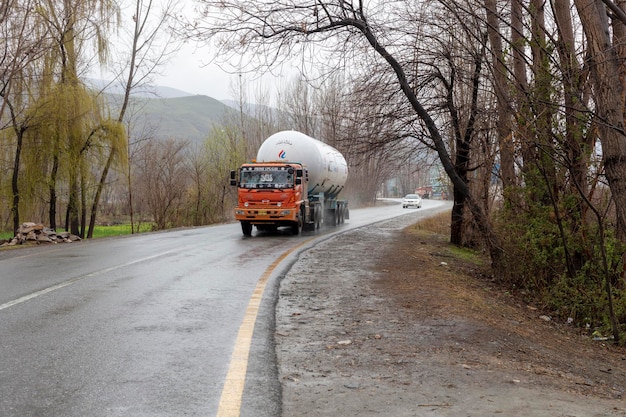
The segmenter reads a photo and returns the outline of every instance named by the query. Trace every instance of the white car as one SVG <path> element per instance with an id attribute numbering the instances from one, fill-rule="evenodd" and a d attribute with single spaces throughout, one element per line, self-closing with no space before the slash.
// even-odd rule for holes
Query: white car
<path id="1" fill-rule="evenodd" d="M 405 208 L 411 207 L 421 208 L 422 204 L 421 198 L 416 194 L 407 194 L 402 200 L 402 207 Z"/>

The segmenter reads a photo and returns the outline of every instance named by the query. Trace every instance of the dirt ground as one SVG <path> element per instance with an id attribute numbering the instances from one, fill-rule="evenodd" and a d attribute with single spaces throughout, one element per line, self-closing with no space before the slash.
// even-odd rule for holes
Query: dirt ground
<path id="1" fill-rule="evenodd" d="M 393 417 L 412 416 L 536 416 L 557 417 L 626 416 L 626 350 L 596 341 L 569 325 L 545 320 L 545 312 L 524 303 L 491 281 L 486 266 L 455 255 L 448 244 L 448 237 L 428 232 L 414 224 L 422 214 L 417 211 L 368 228 L 349 232 L 327 240 L 303 254 L 281 283 L 276 313 L 276 348 L 283 393 L 283 417 L 338 416 L 342 417 L 385 416 Z"/>

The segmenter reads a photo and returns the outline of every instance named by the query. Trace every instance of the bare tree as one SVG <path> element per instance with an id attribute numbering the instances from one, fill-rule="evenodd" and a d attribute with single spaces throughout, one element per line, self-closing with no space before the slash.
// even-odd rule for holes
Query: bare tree
<path id="1" fill-rule="evenodd" d="M 187 143 L 171 140 L 163 142 L 157 142 L 147 143 L 142 149 L 142 153 L 137 162 L 137 187 L 147 205 L 153 220 L 156 224 L 157 229 L 162 229 L 179 225 L 178 219 L 179 211 L 184 207 L 186 192 L 189 182 L 189 173 L 186 161 L 185 148 Z"/>
<path id="2" fill-rule="evenodd" d="M 366 63 L 364 71 L 372 74 L 373 63 L 385 63 L 387 70 L 395 75 L 397 87 L 420 120 L 446 172 L 460 196 L 464 196 L 468 205 L 489 249 L 493 262 L 497 263 L 501 257 L 501 248 L 484 209 L 472 195 L 467 183 L 457 171 L 449 153 L 444 136 L 407 75 L 406 60 L 413 56 L 413 43 L 406 44 L 407 38 L 420 36 L 419 26 L 410 23 L 417 15 L 411 2 L 352 3 L 340 1 L 318 1 L 305 5 L 291 0 L 249 2 L 203 0 L 203 20 L 195 24 L 194 36 L 201 39 L 215 39 L 221 53 L 228 57 L 233 55 L 261 57 L 260 65 L 271 65 L 302 48 L 306 48 L 314 45 L 322 51 L 319 55 L 325 59 L 332 56 L 330 62 L 344 62 L 351 59 L 356 65 Z"/>
<path id="3" fill-rule="evenodd" d="M 285 126 L 289 129 L 296 130 L 314 137 L 319 136 L 317 133 L 318 129 L 317 127 L 319 119 L 313 107 L 315 102 L 315 93 L 312 87 L 300 76 L 291 80 L 291 83 L 278 93 L 278 109 L 284 118 L 280 124 Z"/>
<path id="4" fill-rule="evenodd" d="M 347 188 L 352 200 L 362 204 L 372 204 L 381 191 L 385 193 L 385 184 L 389 181 L 401 182 L 412 175 L 411 165 L 417 170 L 417 162 L 421 160 L 426 150 L 419 139 L 420 132 L 412 132 L 411 125 L 415 116 L 406 112 L 406 108 L 384 77 L 363 77 L 344 85 L 342 89 L 333 88 L 337 97 L 330 102 L 339 114 L 328 119 L 332 124 L 328 128 L 326 122 L 322 125 L 327 129 L 333 128 L 334 133 L 334 145 L 345 154 L 350 170 Z"/>
<path id="5" fill-rule="evenodd" d="M 135 0 L 132 18 L 132 28 L 129 32 L 130 45 L 128 52 L 128 60 L 122 64 L 117 76 L 122 82 L 124 92 L 117 120 L 120 124 L 125 121 L 132 92 L 143 85 L 157 69 L 171 57 L 179 48 L 178 42 L 174 41 L 173 34 L 167 32 L 171 15 L 176 13 L 177 7 L 175 1 L 169 1 L 163 4 L 161 9 L 155 10 L 155 4 L 151 1 Z M 92 238 L 100 200 L 110 169 L 116 158 L 122 165 L 127 164 L 128 142 L 122 146 L 111 146 L 108 157 L 102 171 L 93 200 L 87 237 Z"/>

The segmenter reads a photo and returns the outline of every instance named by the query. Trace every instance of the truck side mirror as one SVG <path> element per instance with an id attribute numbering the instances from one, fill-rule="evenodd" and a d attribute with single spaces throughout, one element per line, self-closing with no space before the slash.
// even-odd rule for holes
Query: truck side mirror
<path id="1" fill-rule="evenodd" d="M 230 170 L 230 184 L 231 186 L 235 186 L 237 185 L 236 176 L 236 171 L 232 170 L 231 172 Z"/>
<path id="2" fill-rule="evenodd" d="M 303 176 L 303 170 L 301 169 L 297 169 L 296 172 L 296 177 L 298 178 L 302 178 Z"/>

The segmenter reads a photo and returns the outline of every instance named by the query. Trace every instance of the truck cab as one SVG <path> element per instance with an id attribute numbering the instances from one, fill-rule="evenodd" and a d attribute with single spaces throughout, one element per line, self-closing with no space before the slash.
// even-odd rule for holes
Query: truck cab
<path id="1" fill-rule="evenodd" d="M 250 163 L 242 165 L 237 171 L 231 171 L 231 185 L 238 186 L 238 198 L 235 210 L 235 219 L 241 222 L 242 231 L 245 236 L 251 236 L 252 226 L 256 226 L 260 230 L 275 230 L 280 226 L 289 226 L 294 234 L 299 234 L 303 227 L 306 216 L 306 186 L 306 173 L 302 165 L 293 163 L 289 164 L 277 163 Z"/>

